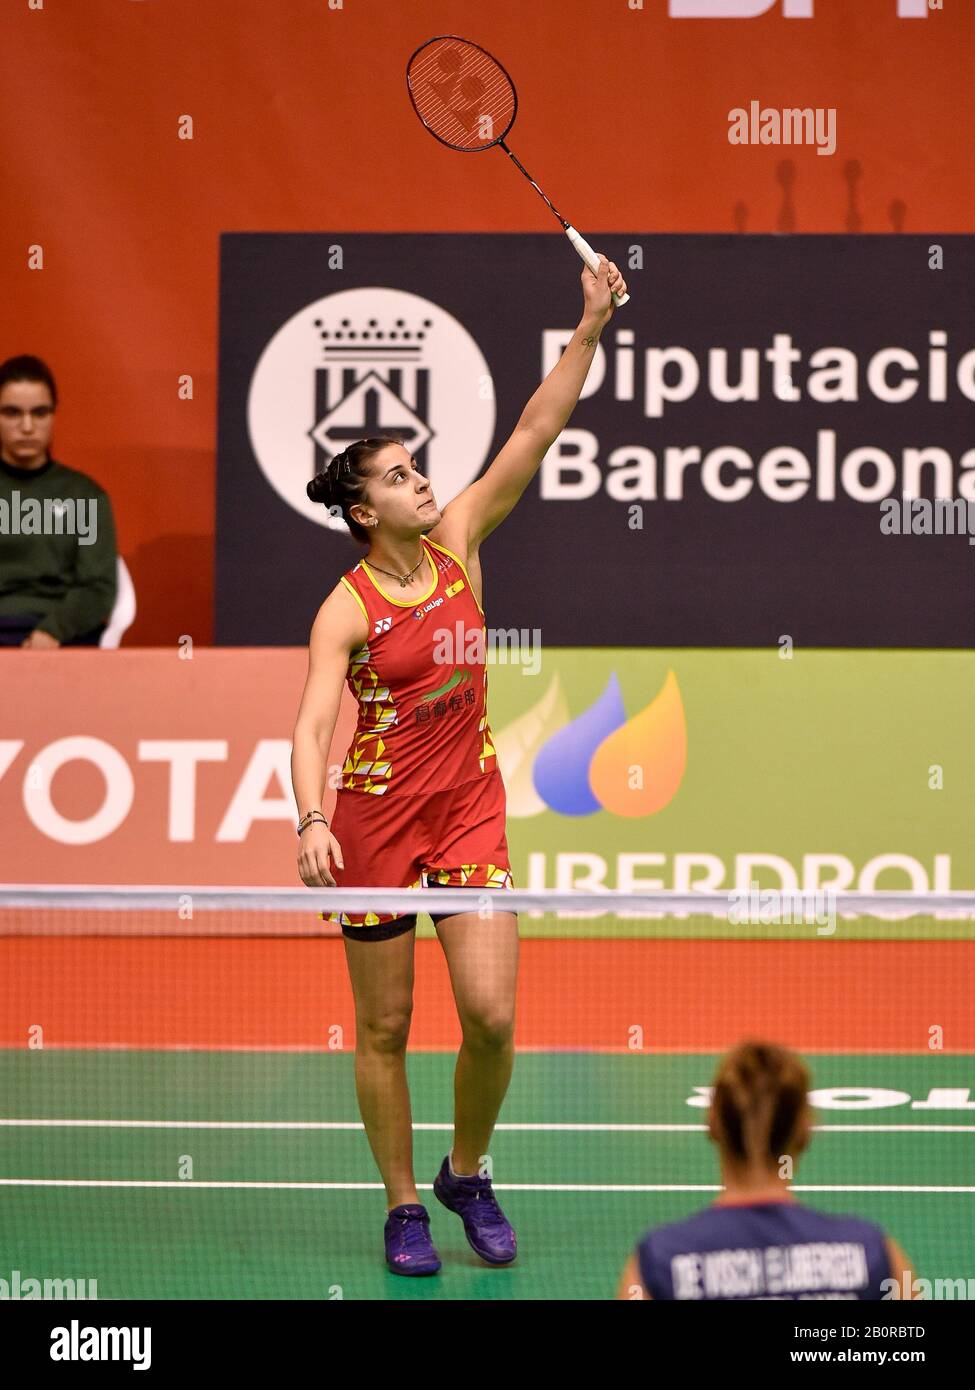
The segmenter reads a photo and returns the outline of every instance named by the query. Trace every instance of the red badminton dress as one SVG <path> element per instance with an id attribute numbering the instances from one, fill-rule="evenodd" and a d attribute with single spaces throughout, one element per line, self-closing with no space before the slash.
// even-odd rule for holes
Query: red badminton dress
<path id="1" fill-rule="evenodd" d="M 384 592 L 364 559 L 341 578 L 368 620 L 367 643 L 352 653 L 346 682 L 358 703 L 358 723 L 344 766 L 330 827 L 343 848 L 344 868 L 331 866 L 337 886 L 416 888 L 432 885 L 513 888 L 505 827 L 505 792 L 488 722 L 485 618 L 459 555 L 422 536 L 429 583 L 422 595 L 397 600 Z M 318 917 L 350 927 L 368 927 L 397 920 L 397 913 L 332 911 Z"/>

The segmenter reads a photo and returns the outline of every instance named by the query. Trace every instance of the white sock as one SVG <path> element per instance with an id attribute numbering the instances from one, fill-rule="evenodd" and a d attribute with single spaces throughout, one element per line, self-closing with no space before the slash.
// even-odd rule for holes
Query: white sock
<path id="1" fill-rule="evenodd" d="M 453 1166 L 452 1157 L 452 1147 L 448 1156 L 448 1166 L 450 1175 L 454 1177 L 465 1176 L 470 1176 L 468 1175 L 461 1175 L 457 1174 Z"/>

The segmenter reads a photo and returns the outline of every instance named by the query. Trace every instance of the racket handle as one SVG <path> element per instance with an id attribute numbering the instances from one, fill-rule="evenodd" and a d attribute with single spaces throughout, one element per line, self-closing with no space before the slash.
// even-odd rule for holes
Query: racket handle
<path id="1" fill-rule="evenodd" d="M 599 257 L 575 228 L 568 226 L 565 230 L 568 238 L 580 256 L 594 274 L 598 274 L 599 266 Z M 627 303 L 630 298 L 628 293 L 620 296 L 613 292 L 612 297 L 615 305 L 619 307 Z"/>

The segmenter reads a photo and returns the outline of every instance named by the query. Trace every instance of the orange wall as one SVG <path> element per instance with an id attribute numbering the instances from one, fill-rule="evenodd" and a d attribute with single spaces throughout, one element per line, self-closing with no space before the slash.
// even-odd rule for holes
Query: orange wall
<path id="1" fill-rule="evenodd" d="M 55 436 L 56 457 L 95 476 L 110 492 L 141 607 L 125 645 L 170 644 L 185 632 L 204 644 L 212 639 L 218 236 L 221 231 L 554 230 L 551 216 L 498 152 L 477 161 L 442 148 L 421 129 L 407 102 L 403 71 L 411 49 L 436 32 L 461 32 L 498 54 L 519 86 L 520 110 L 511 146 L 562 210 L 583 230 L 726 232 L 742 225 L 754 233 L 776 230 L 783 199 L 775 168 L 787 157 L 795 164 L 796 231 L 847 230 L 847 161 L 860 165 L 857 201 L 864 232 L 891 231 L 891 202 L 901 201 L 904 231 L 972 231 L 975 177 L 970 157 L 975 3 L 953 0 L 924 20 L 897 20 L 894 0 L 817 0 L 814 19 L 674 20 L 661 0 L 632 12 L 624 0 L 423 0 L 346 0 L 341 11 L 317 0 L 48 0 L 37 11 L 25 0 L 4 0 L 0 138 L 5 158 L 0 234 L 3 304 L 0 356 L 31 351 L 50 360 L 63 395 Z M 754 99 L 768 106 L 837 107 L 838 152 L 728 145 L 727 112 Z M 195 400 L 176 399 L 180 373 L 194 375 Z M 44 246 L 44 271 L 27 270 L 28 246 Z M 193 116 L 193 142 L 177 139 L 177 120 Z M 575 294 L 577 270 L 566 259 L 566 295 Z"/>

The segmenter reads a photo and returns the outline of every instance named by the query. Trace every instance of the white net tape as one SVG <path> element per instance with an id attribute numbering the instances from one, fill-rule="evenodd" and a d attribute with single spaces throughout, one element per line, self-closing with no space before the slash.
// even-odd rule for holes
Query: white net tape
<path id="1" fill-rule="evenodd" d="M 503 890 L 482 888 L 423 888 L 411 890 L 345 887 L 330 889 L 222 886 L 122 885 L 55 885 L 8 884 L 0 886 L 0 934 L 51 934 L 92 931 L 92 913 L 98 913 L 97 935 L 150 931 L 183 935 L 207 930 L 206 914 L 224 915 L 219 931 L 234 934 L 260 933 L 268 928 L 258 919 L 269 914 L 292 914 L 288 929 L 299 934 L 335 934 L 336 925 L 318 920 L 317 913 L 339 911 L 389 913 L 517 912 L 530 917 L 554 916 L 573 918 L 613 915 L 629 920 L 707 916 L 731 924 L 826 923 L 842 918 L 970 920 L 975 935 L 975 892 L 847 892 L 756 889 L 724 892 Z M 160 921 L 133 926 L 124 916 L 144 912 L 167 914 Z"/>

